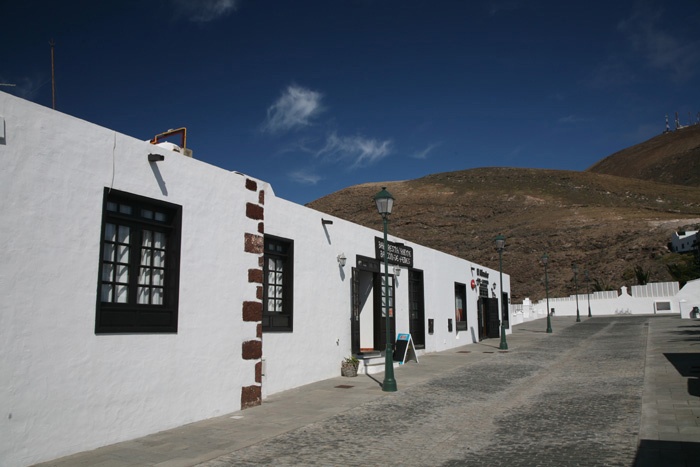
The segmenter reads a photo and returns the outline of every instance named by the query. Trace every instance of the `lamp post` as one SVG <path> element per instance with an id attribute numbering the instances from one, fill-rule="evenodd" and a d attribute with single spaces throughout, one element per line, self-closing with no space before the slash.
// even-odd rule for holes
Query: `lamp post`
<path id="1" fill-rule="evenodd" d="M 551 321 L 550 316 L 550 311 L 548 293 L 548 282 L 547 269 L 548 257 L 545 252 L 541 258 L 545 268 L 546 295 L 547 310 L 547 326 L 546 333 L 552 333 Z"/>
<path id="2" fill-rule="evenodd" d="M 584 270 L 586 280 L 587 288 L 588 308 L 588 318 L 592 317 L 590 303 L 590 296 L 589 279 L 589 275 L 588 270 Z"/>
<path id="3" fill-rule="evenodd" d="M 502 270 L 502 252 L 504 248 L 506 238 L 500 234 L 494 239 L 499 255 L 499 266 L 500 288 L 500 292 L 501 314 L 500 318 L 501 324 L 501 339 L 499 349 L 502 350 L 508 350 L 508 347 L 506 339 L 506 333 L 504 321 L 503 310 L 506 305 L 503 301 L 503 293 Z"/>
<path id="4" fill-rule="evenodd" d="M 579 310 L 578 293 L 577 284 L 577 280 L 578 266 L 574 264 L 572 267 L 574 275 L 575 287 L 576 296 L 577 316 L 576 322 L 581 322 Z"/>
<path id="5" fill-rule="evenodd" d="M 385 392 L 396 392 L 398 387 L 394 378 L 393 357 L 393 353 L 391 349 L 391 324 L 390 319 L 389 296 L 388 265 L 387 217 L 391 213 L 394 200 L 393 196 L 386 190 L 386 187 L 382 187 L 382 189 L 374 198 L 379 213 L 383 219 L 384 246 L 385 292 L 385 303 L 386 335 L 385 366 L 385 374 L 382 389 Z"/>

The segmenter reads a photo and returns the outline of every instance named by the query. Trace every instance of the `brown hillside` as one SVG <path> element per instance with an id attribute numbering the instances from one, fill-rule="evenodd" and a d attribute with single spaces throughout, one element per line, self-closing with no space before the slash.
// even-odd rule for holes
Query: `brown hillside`
<path id="1" fill-rule="evenodd" d="M 598 162 L 586 170 L 590 172 L 627 177 L 688 186 L 700 187 L 700 125 L 695 125 L 690 127 L 659 135 L 645 142 L 620 151 Z"/>
<path id="2" fill-rule="evenodd" d="M 539 259 L 545 251 L 550 258 L 549 275 L 550 296 L 563 296 L 573 293 L 572 262 L 580 265 L 579 291 L 586 290 L 582 270 L 589 269 L 591 278 L 613 286 L 632 285 L 631 270 L 638 265 L 651 272 L 651 281 L 663 281 L 671 279 L 661 258 L 669 254 L 666 246 L 673 230 L 700 224 L 700 188 L 670 185 L 594 173 L 511 168 L 482 168 L 430 175 L 416 180 L 359 185 L 347 188 L 309 203 L 309 207 L 379 230 L 383 226 L 372 198 L 384 185 L 396 200 L 389 227 L 392 234 L 498 270 L 498 256 L 492 241 L 499 232 L 507 238 L 503 261 L 504 272 L 512 276 L 512 302 L 518 303 L 524 298 L 540 299 L 545 296 L 544 271 Z"/>

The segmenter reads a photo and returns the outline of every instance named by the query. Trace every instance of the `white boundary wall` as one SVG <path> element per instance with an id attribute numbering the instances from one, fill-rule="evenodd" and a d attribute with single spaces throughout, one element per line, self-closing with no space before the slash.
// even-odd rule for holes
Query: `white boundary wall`
<path id="1" fill-rule="evenodd" d="M 622 287 L 620 293 L 614 291 L 594 292 L 590 294 L 590 307 L 592 316 L 611 315 L 646 314 L 681 314 L 678 282 L 666 282 L 664 283 L 651 283 L 644 286 L 632 286 L 632 295 L 627 293 L 627 287 Z M 526 298 L 522 304 L 511 306 L 511 314 L 515 322 L 519 323 L 542 318 L 547 316 L 547 300 L 543 299 L 535 303 Z M 554 310 L 554 316 L 576 316 L 577 312 L 576 294 L 568 297 L 549 298 L 549 307 Z M 588 317 L 589 296 L 584 293 L 578 295 L 578 306 L 580 317 Z"/>

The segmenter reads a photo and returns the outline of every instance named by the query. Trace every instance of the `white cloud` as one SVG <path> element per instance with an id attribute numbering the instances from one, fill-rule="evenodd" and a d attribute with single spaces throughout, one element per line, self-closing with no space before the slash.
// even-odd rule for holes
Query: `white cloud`
<path id="1" fill-rule="evenodd" d="M 191 22 L 202 23 L 213 21 L 231 14 L 238 8 L 239 0 L 172 0 L 175 16 L 178 18 L 183 18 Z"/>
<path id="2" fill-rule="evenodd" d="M 416 159 L 426 159 L 429 153 L 434 149 L 439 146 L 439 143 L 435 143 L 431 144 L 423 150 L 412 154 L 411 155 L 410 157 Z"/>
<path id="3" fill-rule="evenodd" d="M 290 85 L 276 102 L 267 109 L 267 118 L 263 126 L 263 131 L 271 133 L 277 133 L 292 130 L 311 125 L 311 120 L 324 110 L 321 104 L 322 94 L 294 85 Z"/>
<path id="4" fill-rule="evenodd" d="M 327 136 L 326 142 L 325 146 L 316 152 L 316 156 L 335 161 L 351 161 L 351 168 L 361 167 L 372 164 L 382 159 L 391 153 L 391 140 L 380 141 L 375 139 L 369 139 L 362 136 L 340 137 L 334 132 Z"/>
<path id="5" fill-rule="evenodd" d="M 297 170 L 297 171 L 290 173 L 289 176 L 292 180 L 300 184 L 315 185 L 323 178 L 316 174 L 309 172 L 305 170 Z"/>
<path id="6" fill-rule="evenodd" d="M 588 122 L 592 121 L 592 119 L 587 117 L 582 117 L 572 114 L 569 115 L 564 117 L 559 118 L 558 121 L 560 123 L 575 123 Z"/>

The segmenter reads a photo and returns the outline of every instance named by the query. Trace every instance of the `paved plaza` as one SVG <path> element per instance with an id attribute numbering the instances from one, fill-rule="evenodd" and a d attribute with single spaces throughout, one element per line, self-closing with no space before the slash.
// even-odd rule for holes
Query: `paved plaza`
<path id="1" fill-rule="evenodd" d="M 547 334 L 545 319 L 516 326 L 512 335 L 508 336 L 509 352 L 498 351 L 498 338 L 438 353 L 425 355 L 395 371 L 399 392 L 381 392 L 382 375 L 334 378 L 268 397 L 261 406 L 43 464 L 59 466 L 184 466 L 311 465 L 334 466 L 395 465 L 418 466 L 566 466 L 570 465 L 653 466 L 685 466 L 700 465 L 700 322 L 672 316 L 625 316 L 585 318 L 578 324 L 573 317 L 555 317 L 552 321 L 553 333 Z"/>

